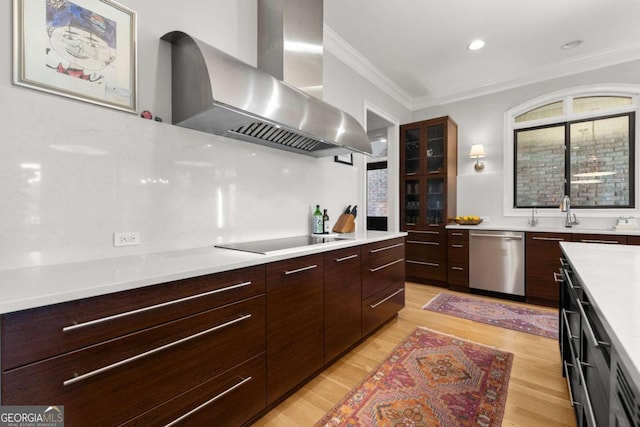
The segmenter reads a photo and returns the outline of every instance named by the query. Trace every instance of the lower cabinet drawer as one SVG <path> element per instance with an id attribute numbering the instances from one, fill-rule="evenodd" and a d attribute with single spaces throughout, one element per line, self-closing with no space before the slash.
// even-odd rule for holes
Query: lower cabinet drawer
<path id="1" fill-rule="evenodd" d="M 394 316 L 404 307 L 405 301 L 404 286 L 398 288 L 394 288 L 375 295 L 367 299 L 362 301 L 362 335 L 365 336 Z"/>
<path id="2" fill-rule="evenodd" d="M 65 409 L 65 421 L 68 426 L 105 425 L 117 425 L 154 408 L 218 376 L 241 363 L 265 351 L 265 297 L 261 295 L 158 326 L 46 360 L 2 372 L 2 405 L 63 405 Z"/>
<path id="3" fill-rule="evenodd" d="M 170 426 L 238 426 L 244 424 L 266 407 L 266 376 L 265 357 L 264 353 L 183 394 L 124 424 L 123 427 Z"/>
<path id="4" fill-rule="evenodd" d="M 424 260 L 406 259 L 406 276 L 410 278 L 418 278 L 427 280 L 442 281 L 447 281 L 447 263 L 446 259 L 441 260 L 439 259 L 426 261 Z"/>

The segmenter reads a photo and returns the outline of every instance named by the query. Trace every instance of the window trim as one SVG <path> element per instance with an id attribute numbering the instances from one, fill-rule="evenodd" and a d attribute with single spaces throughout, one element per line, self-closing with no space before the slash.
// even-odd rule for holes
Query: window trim
<path id="1" fill-rule="evenodd" d="M 640 166 L 639 155 L 640 119 L 638 119 L 640 94 L 640 85 L 622 84 L 611 84 L 607 85 L 593 85 L 576 87 L 550 93 L 525 102 L 509 110 L 504 113 L 503 180 L 503 216 L 508 217 L 524 217 L 531 214 L 531 208 L 515 208 L 514 168 L 515 162 L 514 136 L 517 129 L 536 127 L 562 122 L 572 122 L 592 118 L 597 115 L 606 116 L 632 112 L 636 112 L 633 152 L 633 161 L 636 166 L 633 172 L 633 196 L 636 204 L 636 208 L 604 208 L 580 209 L 580 215 L 586 217 L 613 217 L 634 215 L 640 215 L 639 191 L 640 187 Z M 586 96 L 623 96 L 632 98 L 632 104 L 605 110 L 600 113 L 591 111 L 582 113 L 573 113 L 571 99 Z M 559 100 L 563 100 L 563 115 L 559 116 L 516 123 L 514 118 L 528 111 Z M 545 217 L 560 217 L 564 214 L 559 210 L 549 208 L 538 211 L 539 215 Z"/>

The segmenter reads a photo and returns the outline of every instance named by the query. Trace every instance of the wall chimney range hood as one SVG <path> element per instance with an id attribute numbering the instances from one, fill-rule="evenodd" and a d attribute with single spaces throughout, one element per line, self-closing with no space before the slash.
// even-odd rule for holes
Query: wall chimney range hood
<path id="1" fill-rule="evenodd" d="M 353 152 L 370 155 L 372 151 L 369 140 L 362 126 L 350 115 L 274 77 L 183 32 L 176 31 L 165 34 L 162 39 L 172 44 L 172 120 L 175 125 L 255 143 L 315 157 L 324 157 Z"/>

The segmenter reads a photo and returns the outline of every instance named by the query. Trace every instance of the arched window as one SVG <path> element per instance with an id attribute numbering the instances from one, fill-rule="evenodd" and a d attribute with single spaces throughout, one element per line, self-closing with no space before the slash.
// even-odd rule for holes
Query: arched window
<path id="1" fill-rule="evenodd" d="M 512 211 L 524 208 L 558 208 L 565 194 L 570 197 L 572 208 L 610 209 L 636 209 L 635 187 L 636 113 L 638 106 L 638 92 L 633 90 L 622 92 L 617 89 L 583 90 L 541 98 L 510 110 L 505 117 L 508 124 L 507 142 L 505 146 L 505 178 L 506 192 L 511 194 L 505 197 L 505 211 Z"/>

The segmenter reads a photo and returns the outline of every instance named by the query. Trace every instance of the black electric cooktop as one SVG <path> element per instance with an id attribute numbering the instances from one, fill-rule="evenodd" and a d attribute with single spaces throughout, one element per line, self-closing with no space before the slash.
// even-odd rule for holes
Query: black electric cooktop
<path id="1" fill-rule="evenodd" d="M 267 254 L 271 252 L 296 248 L 300 248 L 315 245 L 339 241 L 343 240 L 347 240 L 347 238 L 328 236 L 314 236 L 308 235 L 306 236 L 299 236 L 284 238 L 245 242 L 218 244 L 214 247 L 237 250 L 261 254 Z"/>

